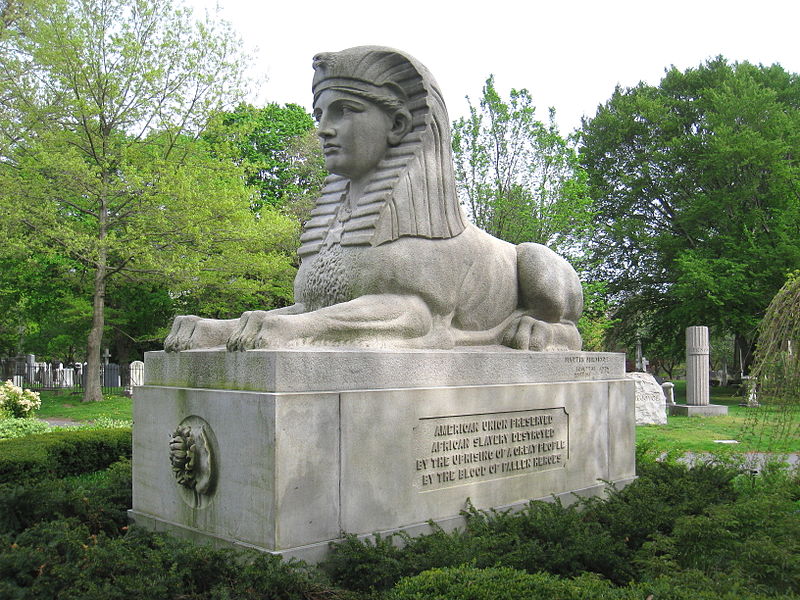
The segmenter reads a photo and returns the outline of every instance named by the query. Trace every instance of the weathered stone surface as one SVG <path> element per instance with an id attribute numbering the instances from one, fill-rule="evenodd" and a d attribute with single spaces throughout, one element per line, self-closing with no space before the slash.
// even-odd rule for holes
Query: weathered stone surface
<path id="1" fill-rule="evenodd" d="M 522 352 L 499 346 L 486 347 L 464 347 L 451 350 L 375 350 L 312 348 L 301 350 L 261 350 L 232 353 L 221 350 L 200 350 L 177 353 L 146 352 L 147 367 L 145 385 L 275 392 L 284 392 L 369 389 L 497 384 L 618 379 L 624 376 L 624 355 L 616 353 L 589 353 L 585 352 L 539 353 Z"/>
<path id="2" fill-rule="evenodd" d="M 686 404 L 693 406 L 705 406 L 709 404 L 710 395 L 709 356 L 710 349 L 708 328 L 704 326 L 694 326 L 686 328 Z"/>
<path id="3" fill-rule="evenodd" d="M 707 404 L 705 405 L 695 405 L 677 404 L 670 407 L 670 415 L 687 416 L 696 416 L 700 417 L 713 416 L 723 416 L 728 414 L 728 407 L 724 405 Z"/>
<path id="4" fill-rule="evenodd" d="M 456 194 L 449 119 L 437 84 L 425 67 L 409 55 L 389 48 L 364 46 L 314 57 L 314 108 L 329 176 L 301 237 L 301 264 L 295 280 L 295 305 L 272 311 L 250 311 L 237 320 L 222 321 L 191 316 L 177 317 L 164 345 L 167 352 L 227 345 L 230 351 L 331 345 L 394 348 L 442 348 L 502 344 L 516 349 L 557 351 L 580 350 L 582 341 L 575 325 L 583 308 L 582 288 L 573 267 L 543 245 L 526 243 L 515 246 L 497 239 L 467 223 Z"/>
<path id="5" fill-rule="evenodd" d="M 632 379 L 635 383 L 635 419 L 636 425 L 662 425 L 667 423 L 666 404 L 666 399 L 662 388 L 651 374 L 639 372 L 631 372 L 626 374 L 627 378 Z"/>
<path id="6" fill-rule="evenodd" d="M 382 369 L 380 352 L 347 351 L 295 352 L 288 351 L 147 353 L 145 385 L 135 390 L 134 416 L 133 517 L 135 523 L 212 543 L 242 546 L 318 561 L 343 531 L 363 535 L 402 529 L 414 534 L 426 530 L 429 518 L 446 528 L 464 524 L 460 514 L 468 499 L 478 508 L 522 507 L 529 499 L 558 497 L 570 502 L 574 495 L 603 494 L 606 480 L 624 486 L 634 475 L 634 384 L 624 377 L 624 355 L 597 353 L 537 353 L 473 348 L 453 351 L 412 351 L 389 353 Z M 213 448 L 215 485 L 195 495 L 176 479 L 171 461 L 171 437 L 179 426 L 203 429 Z M 254 360 L 230 363 L 224 371 L 233 388 L 249 381 L 250 389 L 219 389 L 221 382 L 202 377 L 214 361 L 223 363 L 236 355 Z M 413 364 L 437 364 L 436 370 L 414 372 Z M 336 385 L 321 391 L 325 372 Z M 310 374 L 290 384 L 290 371 Z M 469 383 L 457 384 L 459 376 Z"/>

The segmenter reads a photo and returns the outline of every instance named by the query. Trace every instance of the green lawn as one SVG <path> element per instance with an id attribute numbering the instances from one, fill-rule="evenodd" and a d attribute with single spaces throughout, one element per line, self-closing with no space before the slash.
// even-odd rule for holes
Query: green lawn
<path id="1" fill-rule="evenodd" d="M 762 417 L 767 409 L 763 407 L 755 409 L 739 406 L 744 400 L 742 393 L 738 387 L 711 387 L 711 403 L 728 405 L 728 416 L 701 417 L 669 416 L 667 426 L 637 426 L 637 443 L 644 442 L 659 450 L 681 452 L 712 452 L 716 453 L 733 452 L 737 453 L 754 452 L 793 453 L 800 452 L 800 439 L 780 439 L 775 425 L 765 424 L 763 419 L 756 423 L 754 410 Z M 685 381 L 676 381 L 675 386 L 675 402 L 680 403 L 685 402 Z M 721 444 L 714 440 L 737 440 L 739 444 Z"/>
<path id="2" fill-rule="evenodd" d="M 61 392 L 45 392 L 40 393 L 42 404 L 36 415 L 39 419 L 68 419 L 78 421 L 91 421 L 101 417 L 123 420 L 132 420 L 132 398 L 116 395 L 110 395 L 104 396 L 104 400 L 100 402 L 86 403 L 81 402 L 81 395 Z"/>

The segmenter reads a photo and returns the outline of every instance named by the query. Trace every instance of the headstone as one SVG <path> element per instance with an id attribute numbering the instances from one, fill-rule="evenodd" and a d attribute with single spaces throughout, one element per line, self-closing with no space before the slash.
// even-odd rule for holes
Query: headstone
<path id="1" fill-rule="evenodd" d="M 143 385 L 144 379 L 144 361 L 137 361 L 130 362 L 130 382 L 132 387 L 135 387 Z"/>
<path id="2" fill-rule="evenodd" d="M 691 416 L 714 416 L 727 414 L 727 406 L 710 404 L 709 343 L 709 335 L 708 328 L 704 326 L 693 326 L 686 329 L 686 405 L 677 404 L 671 408 L 671 414 Z"/>
<path id="3" fill-rule="evenodd" d="M 120 372 L 119 365 L 114 363 L 107 363 L 103 365 L 102 371 L 103 375 L 102 382 L 103 387 L 112 388 L 116 388 L 121 387 Z"/>
<path id="4" fill-rule="evenodd" d="M 666 405 L 669 407 L 675 404 L 674 395 L 674 383 L 666 381 L 661 384 L 661 386 L 665 396 Z"/>
<path id="5" fill-rule="evenodd" d="M 471 225 L 460 207 L 454 176 L 449 119 L 436 81 L 416 59 L 393 49 L 369 46 L 314 57 L 314 106 L 329 176 L 301 236 L 301 262 L 295 282 L 297 305 L 271 311 L 247 311 L 240 319 L 216 320 L 187 315 L 176 318 L 163 352 L 146 353 L 144 385 L 134 388 L 133 518 L 137 524 L 209 542 L 243 546 L 318 561 L 345 532 L 363 536 L 404 530 L 413 535 L 430 529 L 429 522 L 448 528 L 464 523 L 463 508 L 523 508 L 532 500 L 605 493 L 607 485 L 624 486 L 634 478 L 634 383 L 624 377 L 624 354 L 582 352 L 576 323 L 582 308 L 582 289 L 576 273 L 565 260 L 539 244 L 508 245 Z"/>
<path id="6" fill-rule="evenodd" d="M 626 377 L 633 380 L 636 386 L 635 393 L 635 419 L 636 425 L 663 425 L 667 423 L 667 418 L 664 392 L 651 374 L 643 372 L 626 373 Z"/>

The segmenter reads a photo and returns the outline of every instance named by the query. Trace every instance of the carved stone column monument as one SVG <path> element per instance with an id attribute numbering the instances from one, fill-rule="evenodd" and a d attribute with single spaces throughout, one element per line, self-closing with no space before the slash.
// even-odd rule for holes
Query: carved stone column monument
<path id="1" fill-rule="evenodd" d="M 576 324 L 583 308 L 582 288 L 573 267 L 546 247 L 528 242 L 513 246 L 474 227 L 462 213 L 456 192 L 448 116 L 437 85 L 425 67 L 403 52 L 381 47 L 361 47 L 314 57 L 313 105 L 329 176 L 302 235 L 294 305 L 271 311 L 249 311 L 237 319 L 217 320 L 188 315 L 176 318 L 163 352 L 146 353 L 144 385 L 135 388 L 132 519 L 136 524 L 201 540 L 317 560 L 346 532 L 364 536 L 401 530 L 414 534 L 428 530 L 430 520 L 446 528 L 464 524 L 460 513 L 469 501 L 478 509 L 523 507 L 530 499 L 573 498 L 575 494 L 602 494 L 609 482 L 621 487 L 634 478 L 634 382 L 624 379 L 624 354 L 582 352 Z"/>
<path id="2" fill-rule="evenodd" d="M 710 404 L 709 341 L 709 332 L 706 326 L 691 326 L 686 329 L 686 404 L 674 404 L 670 409 L 672 415 L 699 416 L 713 416 L 727 414 L 727 406 Z"/>

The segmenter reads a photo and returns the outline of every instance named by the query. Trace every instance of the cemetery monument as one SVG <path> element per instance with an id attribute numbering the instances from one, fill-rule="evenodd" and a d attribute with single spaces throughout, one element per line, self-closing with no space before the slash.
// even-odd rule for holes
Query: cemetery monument
<path id="1" fill-rule="evenodd" d="M 133 521 L 140 525 L 219 544 L 230 544 L 314 560 L 345 533 L 424 532 L 430 519 L 445 527 L 458 525 L 468 499 L 476 508 L 515 508 L 532 499 L 603 493 L 606 481 L 624 485 L 635 477 L 633 383 L 624 378 L 624 354 L 582 352 L 577 325 L 583 302 L 579 279 L 568 263 L 541 244 L 514 245 L 495 239 L 466 221 L 456 195 L 448 115 L 438 86 L 418 60 L 393 49 L 369 46 L 316 55 L 313 61 L 314 110 L 329 176 L 302 235 L 294 306 L 270 311 L 253 310 L 231 321 L 178 316 L 162 351 L 146 354 L 144 385 L 135 389 Z"/>
<path id="2" fill-rule="evenodd" d="M 709 361 L 710 348 L 708 327 L 702 326 L 694 326 L 686 328 L 686 404 L 674 404 L 670 406 L 671 415 L 696 416 L 713 416 L 726 415 L 728 411 L 727 406 L 710 404 L 710 384 Z"/>

